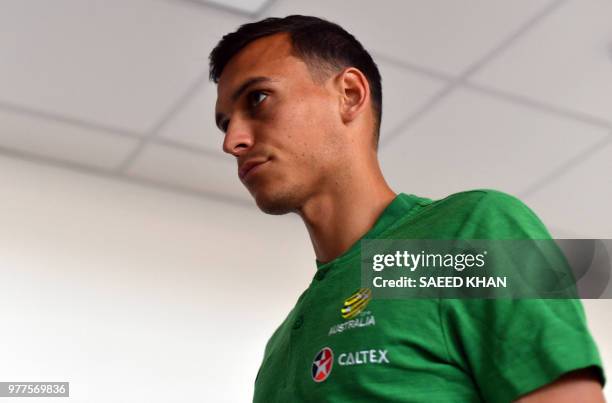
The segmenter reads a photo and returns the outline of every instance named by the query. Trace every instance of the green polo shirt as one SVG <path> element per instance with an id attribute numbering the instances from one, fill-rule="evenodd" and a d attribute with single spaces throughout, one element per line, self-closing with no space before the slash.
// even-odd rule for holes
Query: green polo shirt
<path id="1" fill-rule="evenodd" d="M 554 380 L 568 371 L 594 366 L 603 385 L 605 381 L 603 366 L 596 346 L 588 330 L 582 305 L 579 299 L 371 299 L 357 316 L 345 318 L 340 311 L 349 297 L 354 296 L 359 304 L 361 280 L 359 239 L 351 248 L 331 262 L 317 262 L 316 274 L 289 314 L 267 343 L 263 359 L 255 383 L 254 402 L 497 402 L 509 402 Z M 362 239 L 550 239 L 550 234 L 534 213 L 515 197 L 490 189 L 479 189 L 454 194 L 436 201 L 404 193 L 399 194 L 387 207 Z"/>

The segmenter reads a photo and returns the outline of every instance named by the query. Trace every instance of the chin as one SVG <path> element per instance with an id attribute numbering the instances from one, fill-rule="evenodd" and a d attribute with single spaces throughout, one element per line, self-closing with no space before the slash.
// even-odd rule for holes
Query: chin
<path id="1" fill-rule="evenodd" d="M 299 205 L 297 194 L 294 192 L 276 189 L 277 190 L 263 191 L 259 191 L 253 195 L 253 196 L 258 207 L 263 213 L 274 215 L 283 215 L 292 212 L 296 212 Z"/>

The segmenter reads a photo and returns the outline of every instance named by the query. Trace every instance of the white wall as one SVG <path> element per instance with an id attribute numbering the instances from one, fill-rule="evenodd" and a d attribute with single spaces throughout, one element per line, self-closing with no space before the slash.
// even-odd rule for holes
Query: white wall
<path id="1" fill-rule="evenodd" d="M 314 272 L 314 257 L 304 228 L 296 216 L 273 217 L 251 210 L 104 178 L 2 157 L 0 161 L 0 316 L 3 320 L 0 336 L 0 381 L 70 381 L 72 402 L 238 402 L 251 400 L 253 383 L 268 337 L 288 312 Z M 584 301 L 590 324 L 608 366 L 612 361 L 612 329 L 609 324 L 610 300 Z"/>
<path id="2" fill-rule="evenodd" d="M 314 258 L 298 218 L 265 216 L 259 212 L 101 178 L 0 157 L 0 316 L 3 320 L 0 336 L 0 381 L 70 381 L 71 402 L 229 402 L 250 401 L 252 386 L 266 341 L 308 283 L 314 271 Z"/>

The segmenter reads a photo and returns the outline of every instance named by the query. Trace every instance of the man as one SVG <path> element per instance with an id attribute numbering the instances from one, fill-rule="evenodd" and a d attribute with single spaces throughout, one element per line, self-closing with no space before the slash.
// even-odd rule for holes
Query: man
<path id="1" fill-rule="evenodd" d="M 315 17 L 294 15 L 283 18 L 270 18 L 243 26 L 224 37 L 210 55 L 210 77 L 218 86 L 216 123 L 225 134 L 223 150 L 237 158 L 238 175 L 262 211 L 269 214 L 297 213 L 304 221 L 316 255 L 316 274 L 287 317 L 268 342 L 255 385 L 254 402 L 305 402 L 326 401 L 367 402 L 464 402 L 479 401 L 506 402 L 602 402 L 604 375 L 597 349 L 586 327 L 580 300 L 370 299 L 369 289 L 360 289 L 360 239 L 456 239 L 551 238 L 539 219 L 521 201 L 501 192 L 485 189 L 457 193 L 436 201 L 410 194 L 397 194 L 386 184 L 376 157 L 382 110 L 381 78 L 375 63 L 355 38 L 337 25 Z"/>

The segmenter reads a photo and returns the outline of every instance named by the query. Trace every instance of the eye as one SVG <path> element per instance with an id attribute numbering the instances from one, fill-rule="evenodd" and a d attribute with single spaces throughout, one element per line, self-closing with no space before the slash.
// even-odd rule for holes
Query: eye
<path id="1" fill-rule="evenodd" d="M 225 120 L 220 124 L 222 132 L 225 134 L 227 130 L 229 124 L 229 120 Z"/>
<path id="2" fill-rule="evenodd" d="M 257 90 L 250 93 L 249 93 L 248 97 L 249 105 L 253 106 L 257 106 L 264 98 L 260 101 L 259 102 L 257 101 L 260 97 L 261 96 L 267 97 L 268 94 L 258 90 Z"/>

